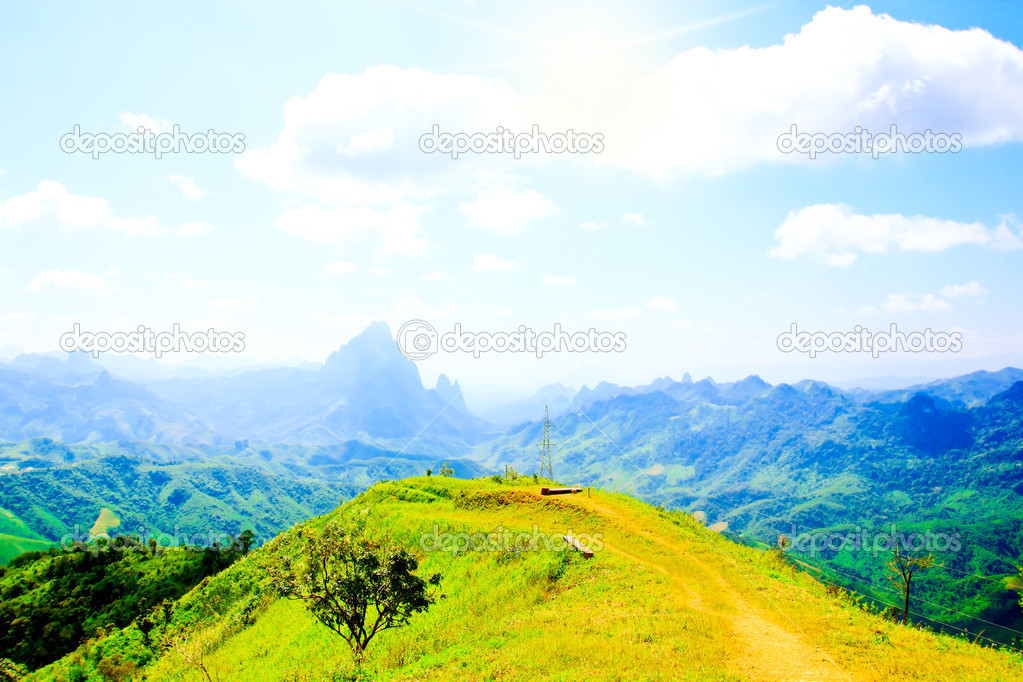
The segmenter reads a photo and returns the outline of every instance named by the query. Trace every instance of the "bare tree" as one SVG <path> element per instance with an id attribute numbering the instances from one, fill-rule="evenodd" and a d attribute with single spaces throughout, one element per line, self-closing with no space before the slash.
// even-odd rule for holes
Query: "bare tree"
<path id="1" fill-rule="evenodd" d="M 903 597 L 904 604 L 903 608 L 902 625 L 908 624 L 912 582 L 914 577 L 919 571 L 939 566 L 935 557 L 931 554 L 919 557 L 914 556 L 906 551 L 896 538 L 893 542 L 892 556 L 887 563 L 887 568 L 889 572 L 888 579 L 891 584 L 899 590 Z"/>
<path id="2" fill-rule="evenodd" d="M 175 638 L 171 641 L 172 648 L 182 657 L 186 664 L 199 670 L 206 682 L 214 682 L 215 678 L 211 674 L 204 662 L 204 656 L 207 645 L 201 638 L 194 638 L 190 641 L 188 635 Z"/>

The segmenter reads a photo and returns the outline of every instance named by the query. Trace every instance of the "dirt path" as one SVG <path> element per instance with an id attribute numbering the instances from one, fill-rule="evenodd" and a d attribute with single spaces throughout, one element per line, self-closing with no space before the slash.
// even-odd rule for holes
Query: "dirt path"
<path id="1" fill-rule="evenodd" d="M 734 642 L 732 649 L 736 652 L 728 661 L 731 668 L 746 679 L 773 682 L 844 682 L 854 679 L 836 665 L 824 651 L 815 645 L 783 614 L 778 614 L 787 621 L 782 627 L 775 623 L 764 610 L 753 605 L 743 598 L 735 587 L 693 554 L 680 552 L 660 538 L 630 524 L 613 510 L 580 500 L 584 506 L 615 520 L 622 529 L 661 545 L 681 560 L 695 566 L 720 588 L 722 595 L 730 608 L 725 610 L 715 610 L 705 604 L 699 593 L 678 574 L 657 563 L 656 558 L 642 558 L 610 545 L 604 540 L 604 549 L 633 562 L 643 565 L 665 575 L 688 595 L 688 605 L 692 608 L 721 617 L 727 625 Z"/>

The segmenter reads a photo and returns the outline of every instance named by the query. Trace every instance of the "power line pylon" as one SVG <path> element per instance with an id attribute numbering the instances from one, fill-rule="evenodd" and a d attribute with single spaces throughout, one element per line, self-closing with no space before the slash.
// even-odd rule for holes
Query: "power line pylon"
<path id="1" fill-rule="evenodd" d="M 552 444 L 550 441 L 550 430 L 552 427 L 549 421 L 549 408 L 545 405 L 545 415 L 542 442 L 538 444 L 541 448 L 541 455 L 539 476 L 543 477 L 546 471 L 548 480 L 554 481 L 550 448 Z"/>

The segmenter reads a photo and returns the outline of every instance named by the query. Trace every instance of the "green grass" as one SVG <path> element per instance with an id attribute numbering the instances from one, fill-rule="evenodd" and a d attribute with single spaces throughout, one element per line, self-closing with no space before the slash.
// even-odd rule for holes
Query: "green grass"
<path id="1" fill-rule="evenodd" d="M 453 679 L 544 679 L 679 680 L 816 679 L 1014 680 L 1023 678 L 1023 660 L 1017 653 L 977 646 L 958 638 L 895 625 L 864 609 L 845 593 L 837 593 L 770 553 L 741 546 L 707 530 L 686 514 L 661 511 L 624 494 L 595 491 L 571 496 L 541 497 L 532 481 L 506 482 L 425 477 L 378 484 L 336 511 L 298 525 L 191 591 L 179 601 L 153 662 L 140 654 L 139 632 L 131 627 L 91 642 L 71 656 L 30 677 L 37 680 L 71 679 L 73 667 L 88 676 L 101 664 L 151 679 L 204 680 L 196 660 L 217 680 L 341 680 L 354 669 L 346 642 L 316 621 L 300 603 L 279 598 L 268 583 L 268 570 L 287 556 L 299 556 L 306 537 L 341 514 L 366 515 L 368 535 L 408 548 L 420 557 L 420 574 L 443 573 L 438 602 L 405 627 L 382 632 L 369 646 L 364 672 L 368 678 L 386 680 Z M 587 561 L 574 551 L 467 551 L 459 553 L 421 550 L 420 539 L 436 529 L 440 532 L 490 533 L 501 527 L 516 532 L 588 536 L 596 557 Z"/>
<path id="2" fill-rule="evenodd" d="M 0 508 L 0 534 L 5 534 L 28 538 L 42 539 L 33 532 L 25 522 L 12 512 L 6 509 Z"/>
<path id="3" fill-rule="evenodd" d="M 46 550 L 51 547 L 53 543 L 47 541 L 5 534 L 0 534 L 0 564 L 5 564 L 11 559 L 25 552 Z"/>

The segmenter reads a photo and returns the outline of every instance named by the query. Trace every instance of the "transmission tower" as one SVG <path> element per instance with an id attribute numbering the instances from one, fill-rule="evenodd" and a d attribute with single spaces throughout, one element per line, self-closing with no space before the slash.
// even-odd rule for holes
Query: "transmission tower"
<path id="1" fill-rule="evenodd" d="M 545 415 L 542 442 L 538 444 L 541 448 L 540 469 L 539 476 L 543 477 L 546 471 L 548 480 L 554 481 L 550 448 L 552 444 L 550 441 L 550 430 L 552 427 L 549 421 L 549 416 L 548 407 L 545 405 Z"/>

